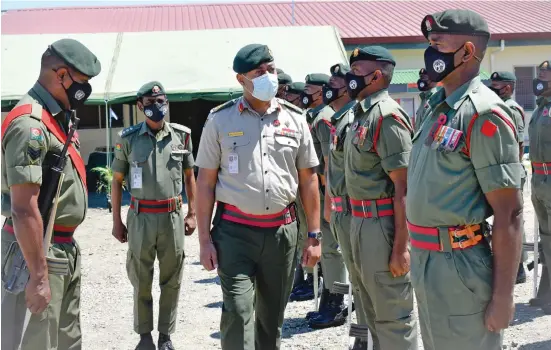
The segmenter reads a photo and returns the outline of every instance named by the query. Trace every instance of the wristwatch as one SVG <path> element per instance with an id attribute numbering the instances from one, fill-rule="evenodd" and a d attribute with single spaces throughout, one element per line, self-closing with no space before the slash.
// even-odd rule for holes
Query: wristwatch
<path id="1" fill-rule="evenodd" d="M 313 238 L 319 241 L 321 241 L 323 237 L 322 236 L 322 232 L 320 231 L 316 232 L 308 232 L 307 234 L 308 238 Z"/>

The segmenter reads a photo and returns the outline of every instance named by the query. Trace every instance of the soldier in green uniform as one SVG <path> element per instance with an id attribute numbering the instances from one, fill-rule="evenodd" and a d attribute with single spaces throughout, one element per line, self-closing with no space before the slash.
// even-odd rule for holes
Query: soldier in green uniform
<path id="1" fill-rule="evenodd" d="M 243 86 L 244 96 L 211 110 L 202 134 L 197 159 L 199 168 L 198 189 L 202 195 L 197 198 L 198 221 L 201 263 L 208 270 L 217 269 L 223 294 L 223 303 L 220 327 L 222 349 L 281 349 L 281 332 L 285 308 L 290 295 L 298 250 L 303 249 L 303 265 L 314 267 L 320 256 L 319 199 L 318 184 L 315 169 L 319 164 L 306 122 L 297 107 L 275 97 L 278 86 L 273 55 L 266 45 L 250 44 L 240 49 L 234 59 L 233 66 L 238 82 Z M 297 228 L 295 201 L 299 190 L 308 222 L 308 239 L 304 245 Z M 211 218 L 216 201 L 216 213 L 211 232 Z"/>
<path id="2" fill-rule="evenodd" d="M 159 333 L 158 350 L 170 350 L 174 349 L 170 336 L 176 329 L 177 308 L 184 264 L 184 236 L 192 234 L 196 226 L 194 198 L 196 192 L 193 168 L 194 164 L 190 129 L 177 123 L 168 123 L 163 120 L 169 112 L 169 103 L 162 84 L 156 81 L 152 81 L 143 85 L 137 93 L 137 107 L 147 116 L 145 121 L 120 131 L 120 140 L 116 143 L 113 170 L 112 198 L 113 206 L 113 236 L 122 243 L 128 242 L 127 267 L 128 277 L 134 289 L 134 331 L 141 335 L 136 350 L 156 349 L 151 334 L 153 327 L 153 302 L 151 293 L 154 266 L 156 255 L 159 262 L 159 283 L 161 291 L 159 307 L 158 329 Z M 124 179 L 131 195 L 130 207 L 127 216 L 127 227 L 121 220 L 121 204 L 122 184 Z M 185 216 L 181 208 L 183 203 L 181 194 L 184 182 L 188 205 L 188 210 Z"/>
<path id="3" fill-rule="evenodd" d="M 302 103 L 301 97 L 304 92 L 305 88 L 305 83 L 303 82 L 291 82 L 293 83 L 287 85 L 285 89 L 285 100 L 300 108 L 304 107 Z"/>
<path id="4" fill-rule="evenodd" d="M 479 72 L 490 35 L 487 23 L 479 14 L 469 10 L 447 10 L 424 17 L 421 26 L 422 33 L 430 44 L 424 53 L 425 66 L 432 81 L 441 82 L 443 87 L 429 99 L 430 113 L 413 140 L 408 175 L 408 190 L 406 204 L 408 227 L 410 233 L 412 282 L 416 293 L 423 344 L 426 350 L 496 350 L 501 349 L 502 330 L 508 327 L 514 313 L 513 291 L 521 252 L 522 198 L 520 190 L 522 167 L 519 161 L 517 133 L 509 108 L 500 98 L 481 82 Z M 484 237 L 489 233 L 484 221 L 493 214 L 494 218 L 491 247 Z"/>
<path id="5" fill-rule="evenodd" d="M 525 118 L 524 110 L 512 97 L 515 87 L 516 77 L 513 73 L 504 71 L 500 72 L 493 72 L 491 75 L 491 85 L 488 87 L 497 94 L 504 102 L 510 108 L 517 132 L 517 136 L 519 147 L 519 160 L 522 166 L 522 160 L 524 153 L 524 140 Z M 527 252 L 523 249 L 516 280 L 516 284 L 518 284 L 526 282 L 526 274 L 524 268 L 523 262 L 526 262 L 528 258 Z M 521 191 L 523 190 L 527 175 L 526 170 L 523 165 L 523 171 L 521 175 Z M 524 222 L 523 225 L 523 243 L 526 243 L 524 232 Z"/>
<path id="6" fill-rule="evenodd" d="M 529 123 L 528 129 L 530 144 L 530 150 L 529 154 L 532 167 L 532 178 L 531 182 L 533 206 L 539 222 L 539 232 L 544 264 L 537 300 L 530 301 L 535 305 L 541 305 L 546 314 L 551 314 L 551 296 L 549 282 L 551 278 L 551 271 L 545 264 L 551 261 L 551 145 L 551 59 L 542 62 L 538 68 L 538 76 L 533 83 L 533 90 L 537 98 L 537 108 L 533 113 Z"/>
<path id="7" fill-rule="evenodd" d="M 426 111 L 428 107 L 428 101 L 433 94 L 438 90 L 437 83 L 431 81 L 427 74 L 426 69 L 422 68 L 419 72 L 419 79 L 417 82 L 417 86 L 420 93 L 420 105 L 416 112 L 415 118 L 412 123 L 414 127 L 415 132 L 419 129 Z"/>
<path id="8" fill-rule="evenodd" d="M 82 349 L 80 318 L 81 257 L 79 248 L 73 237 L 75 230 L 85 220 L 87 209 L 87 195 L 85 166 L 78 150 L 79 146 L 78 137 L 74 138 L 69 150 L 67 162 L 63 171 L 65 175 L 55 217 L 52 243 L 48 256 L 68 260 L 69 275 L 49 275 L 43 248 L 43 221 L 37 204 L 40 190 L 57 184 L 42 183 L 43 171 L 53 164 L 54 155 L 60 153 L 66 140 L 70 126 L 72 112 L 82 105 L 92 92 L 92 88 L 88 81 L 100 73 L 101 65 L 97 57 L 81 43 L 72 39 L 62 39 L 51 44 L 42 56 L 40 74 L 36 83 L 8 115 L 2 125 L 2 213 L 7 219 L 2 228 L 2 272 L 13 255 L 7 254 L 12 243 L 17 242 L 24 256 L 30 275 L 25 292 L 15 295 L 2 290 L 2 321 L 1 348 L 7 350 L 17 350 L 21 344 L 21 350 L 60 349 Z M 22 335 L 27 307 L 33 313 L 25 331 Z"/>
<path id="9" fill-rule="evenodd" d="M 279 71 L 277 75 L 278 79 L 278 89 L 276 97 L 278 98 L 282 98 L 283 99 L 285 95 L 287 85 L 291 84 L 292 82 L 292 78 L 287 74 L 282 71 L 280 73 Z"/>
<path id="10" fill-rule="evenodd" d="M 354 120 L 344 140 L 344 155 L 345 181 L 351 212 L 350 236 L 353 264 L 351 268 L 359 278 L 358 293 L 374 343 L 374 349 L 393 350 L 417 350 L 416 320 L 413 316 L 413 291 L 410 280 L 409 268 L 410 263 L 404 203 L 407 171 L 411 146 L 412 128 L 409 115 L 389 96 L 388 89 L 394 73 L 395 60 L 388 50 L 378 45 L 355 49 L 350 57 L 351 72 L 346 73 L 346 78 L 349 96 L 359 102 L 354 109 Z"/>

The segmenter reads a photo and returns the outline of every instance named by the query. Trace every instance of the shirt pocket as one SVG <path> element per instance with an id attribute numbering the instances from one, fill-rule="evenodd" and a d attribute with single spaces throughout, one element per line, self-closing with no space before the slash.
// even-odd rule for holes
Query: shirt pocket
<path id="1" fill-rule="evenodd" d="M 136 196 L 141 199 L 144 187 L 147 186 L 146 179 L 151 178 L 151 171 L 148 160 L 150 156 L 146 153 L 137 151 L 138 150 L 133 150 L 129 156 L 130 163 L 127 177 L 126 182 L 131 191 L 132 195 Z M 141 168 L 141 172 L 142 188 L 133 188 L 133 183 L 132 176 L 134 172 L 133 168 L 137 168 L 135 167 Z"/>
<path id="2" fill-rule="evenodd" d="M 237 166 L 238 172 L 246 171 L 247 169 L 250 170 L 250 165 L 247 163 L 253 159 L 253 154 L 247 154 L 246 149 L 250 142 L 250 137 L 246 135 L 235 137 L 226 137 L 221 140 L 221 144 L 222 152 L 221 161 L 222 167 L 228 170 L 230 165 L 229 158 L 230 154 L 238 154 Z"/>
<path id="3" fill-rule="evenodd" d="M 169 171 L 171 180 L 179 182 L 182 178 L 182 164 L 184 157 L 184 153 L 182 152 L 171 152 L 169 159 L 168 157 L 167 167 Z"/>

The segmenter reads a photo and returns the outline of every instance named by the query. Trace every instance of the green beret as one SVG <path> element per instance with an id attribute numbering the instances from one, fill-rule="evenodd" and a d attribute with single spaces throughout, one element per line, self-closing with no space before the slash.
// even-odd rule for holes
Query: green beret
<path id="1" fill-rule="evenodd" d="M 516 77 L 514 73 L 503 71 L 499 71 L 501 72 L 496 72 L 492 73 L 491 77 L 491 81 L 512 82 L 516 82 Z"/>
<path id="2" fill-rule="evenodd" d="M 282 69 L 278 68 L 276 68 L 276 72 L 278 75 L 284 73 L 285 73 Z"/>
<path id="3" fill-rule="evenodd" d="M 145 84 L 138 90 L 137 96 L 138 98 L 146 96 L 148 97 L 152 97 L 166 94 L 164 88 L 160 82 L 156 81 L 152 81 Z"/>
<path id="4" fill-rule="evenodd" d="M 50 51 L 64 61 L 67 65 L 90 78 L 97 76 L 101 71 L 101 64 L 99 60 L 87 47 L 77 40 L 71 39 L 62 39 L 53 43 L 48 47 Z"/>
<path id="5" fill-rule="evenodd" d="M 274 59 L 271 51 L 266 45 L 256 44 L 249 44 L 238 51 L 234 59 L 233 64 L 233 70 L 237 73 L 241 74 L 246 73 L 259 67 L 261 64 L 274 61 Z"/>
<path id="6" fill-rule="evenodd" d="M 288 93 L 296 94 L 300 94 L 304 92 L 306 83 L 301 82 L 293 82 L 285 87 L 285 91 Z"/>
<path id="7" fill-rule="evenodd" d="M 425 16 L 421 24 L 421 31 L 427 40 L 430 33 L 437 33 L 463 35 L 485 36 L 489 38 L 490 34 L 487 22 L 481 15 L 471 10 L 448 10 Z"/>
<path id="8" fill-rule="evenodd" d="M 428 74 L 425 68 L 421 68 L 419 72 L 419 76 L 423 75 L 427 75 Z"/>
<path id="9" fill-rule="evenodd" d="M 277 78 L 278 76 L 278 84 L 282 85 L 283 84 L 288 84 L 292 83 L 292 79 L 288 74 L 284 73 L 278 73 Z"/>
<path id="10" fill-rule="evenodd" d="M 312 74 L 308 74 L 305 79 L 305 83 L 311 85 L 315 85 L 322 86 L 329 83 L 330 76 L 326 74 L 320 73 L 314 73 Z"/>
<path id="11" fill-rule="evenodd" d="M 356 48 L 352 53 L 350 57 L 350 65 L 357 61 L 375 61 L 386 62 L 390 63 L 395 66 L 396 64 L 395 60 L 393 56 L 390 51 L 385 48 L 381 46 L 369 46 L 361 48 Z"/>
<path id="12" fill-rule="evenodd" d="M 342 64 L 334 64 L 330 69 L 331 75 L 336 77 L 345 78 L 347 72 L 348 73 L 350 71 L 350 67 L 346 65 Z"/>
<path id="13" fill-rule="evenodd" d="M 547 70 L 551 70 L 551 60 L 547 60 L 543 62 L 537 67 L 540 69 Z"/>

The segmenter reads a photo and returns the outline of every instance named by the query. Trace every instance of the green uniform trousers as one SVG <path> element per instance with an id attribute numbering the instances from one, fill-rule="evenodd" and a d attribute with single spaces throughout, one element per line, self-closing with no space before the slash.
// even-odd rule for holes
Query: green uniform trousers
<path id="1" fill-rule="evenodd" d="M 412 248 L 411 257 L 411 269 L 412 281 L 415 291 L 418 305 L 421 333 L 425 350 L 496 350 L 501 349 L 502 333 L 495 333 L 487 330 L 484 323 L 485 312 L 492 295 L 492 273 L 493 260 L 490 248 L 485 242 L 464 250 L 451 250 L 449 239 L 444 242 L 444 249 L 449 252 L 439 252 Z M 447 236 L 447 231 L 442 234 Z"/>
<path id="2" fill-rule="evenodd" d="M 302 202 L 299 194 L 297 194 L 296 203 L 298 219 L 299 225 L 298 223 L 299 237 L 299 242 L 301 245 L 299 248 L 297 258 L 297 264 L 301 264 L 302 254 L 302 245 L 307 239 L 308 226 L 306 216 Z M 307 267 L 303 267 L 303 270 L 307 273 L 313 273 L 313 268 Z"/>
<path id="3" fill-rule="evenodd" d="M 79 247 L 76 243 L 53 244 L 48 256 L 69 259 L 69 275 L 62 276 L 56 275 L 49 275 L 49 279 L 51 294 L 51 300 L 46 310 L 39 314 L 32 314 L 21 344 L 21 350 L 80 350 L 82 346 L 82 341 L 80 319 L 81 256 Z M 18 295 L 9 294 L 2 289 L 2 311 L 1 350 L 17 350 L 21 339 L 24 322 L 27 309 L 24 291 Z M 14 235 L 2 230 L 2 271 L 6 260 L 6 253 L 11 243 L 16 240 Z"/>
<path id="4" fill-rule="evenodd" d="M 537 174 L 532 176 L 532 187 L 531 198 L 535 213 L 537 215 L 539 226 L 540 244 L 543 252 L 545 262 L 548 267 L 550 266 L 551 258 L 551 175 L 541 175 Z M 551 282 L 551 268 L 547 268 L 549 279 Z"/>
<path id="5" fill-rule="evenodd" d="M 352 285 L 354 298 L 355 310 L 357 318 L 357 323 L 361 325 L 367 325 L 367 317 L 363 308 L 360 295 L 361 275 L 354 265 L 352 245 L 350 228 L 351 216 L 348 212 L 338 212 L 332 211 L 331 216 L 331 231 L 336 234 L 337 241 L 341 250 L 342 256 L 346 267 L 349 272 L 349 278 Z"/>
<path id="6" fill-rule="evenodd" d="M 281 331 L 284 318 L 284 313 L 291 291 L 296 264 L 297 250 L 303 246 L 299 244 L 297 222 L 273 228 L 262 228 L 239 224 L 215 218 L 211 236 L 217 251 L 219 267 L 217 272 L 220 278 L 223 295 L 222 315 L 220 325 L 222 350 L 279 350 L 281 346 Z"/>
<path id="7" fill-rule="evenodd" d="M 367 317 L 367 324 L 372 334 L 375 350 L 418 350 L 416 321 L 413 315 L 413 290 L 410 280 L 410 273 L 400 277 L 393 277 L 389 270 L 389 262 L 394 240 L 394 216 L 386 216 L 385 217 L 367 218 L 352 217 L 350 235 L 353 265 L 356 274 L 362 277 L 359 286 L 359 295 L 361 299 L 361 304 Z"/>
<path id="8" fill-rule="evenodd" d="M 153 330 L 153 299 L 151 293 L 155 259 L 157 255 L 159 262 L 159 281 L 160 289 L 158 331 L 164 334 L 171 334 L 175 331 L 177 314 L 177 309 L 183 269 L 184 257 L 184 214 L 180 210 L 169 213 L 136 213 L 134 209 L 130 209 L 127 216 L 128 239 L 127 270 L 128 276 L 134 290 L 134 331 L 139 334 L 148 333 Z"/>
<path id="9" fill-rule="evenodd" d="M 528 254 L 527 250 L 526 250 L 523 245 L 521 257 L 521 262 L 526 262 L 528 259 Z M 522 242 L 523 244 L 526 243 L 525 231 L 524 226 L 524 220 L 521 224 L 522 236 Z M 524 178 L 521 178 L 521 193 L 523 193 L 524 188 L 526 181 L 526 177 L 522 177 Z M 524 170 L 525 174 L 526 176 L 526 170 Z"/>
<path id="10" fill-rule="evenodd" d="M 331 290 L 334 282 L 339 282 L 344 283 L 346 280 L 346 269 L 343 257 L 339 248 L 339 244 L 337 243 L 336 236 L 332 230 L 330 225 L 324 218 L 323 212 L 324 205 L 324 201 L 322 198 L 320 205 L 321 210 L 320 211 L 321 215 L 320 219 L 322 235 L 321 247 L 322 253 L 320 261 L 322 267 L 324 288 Z"/>

